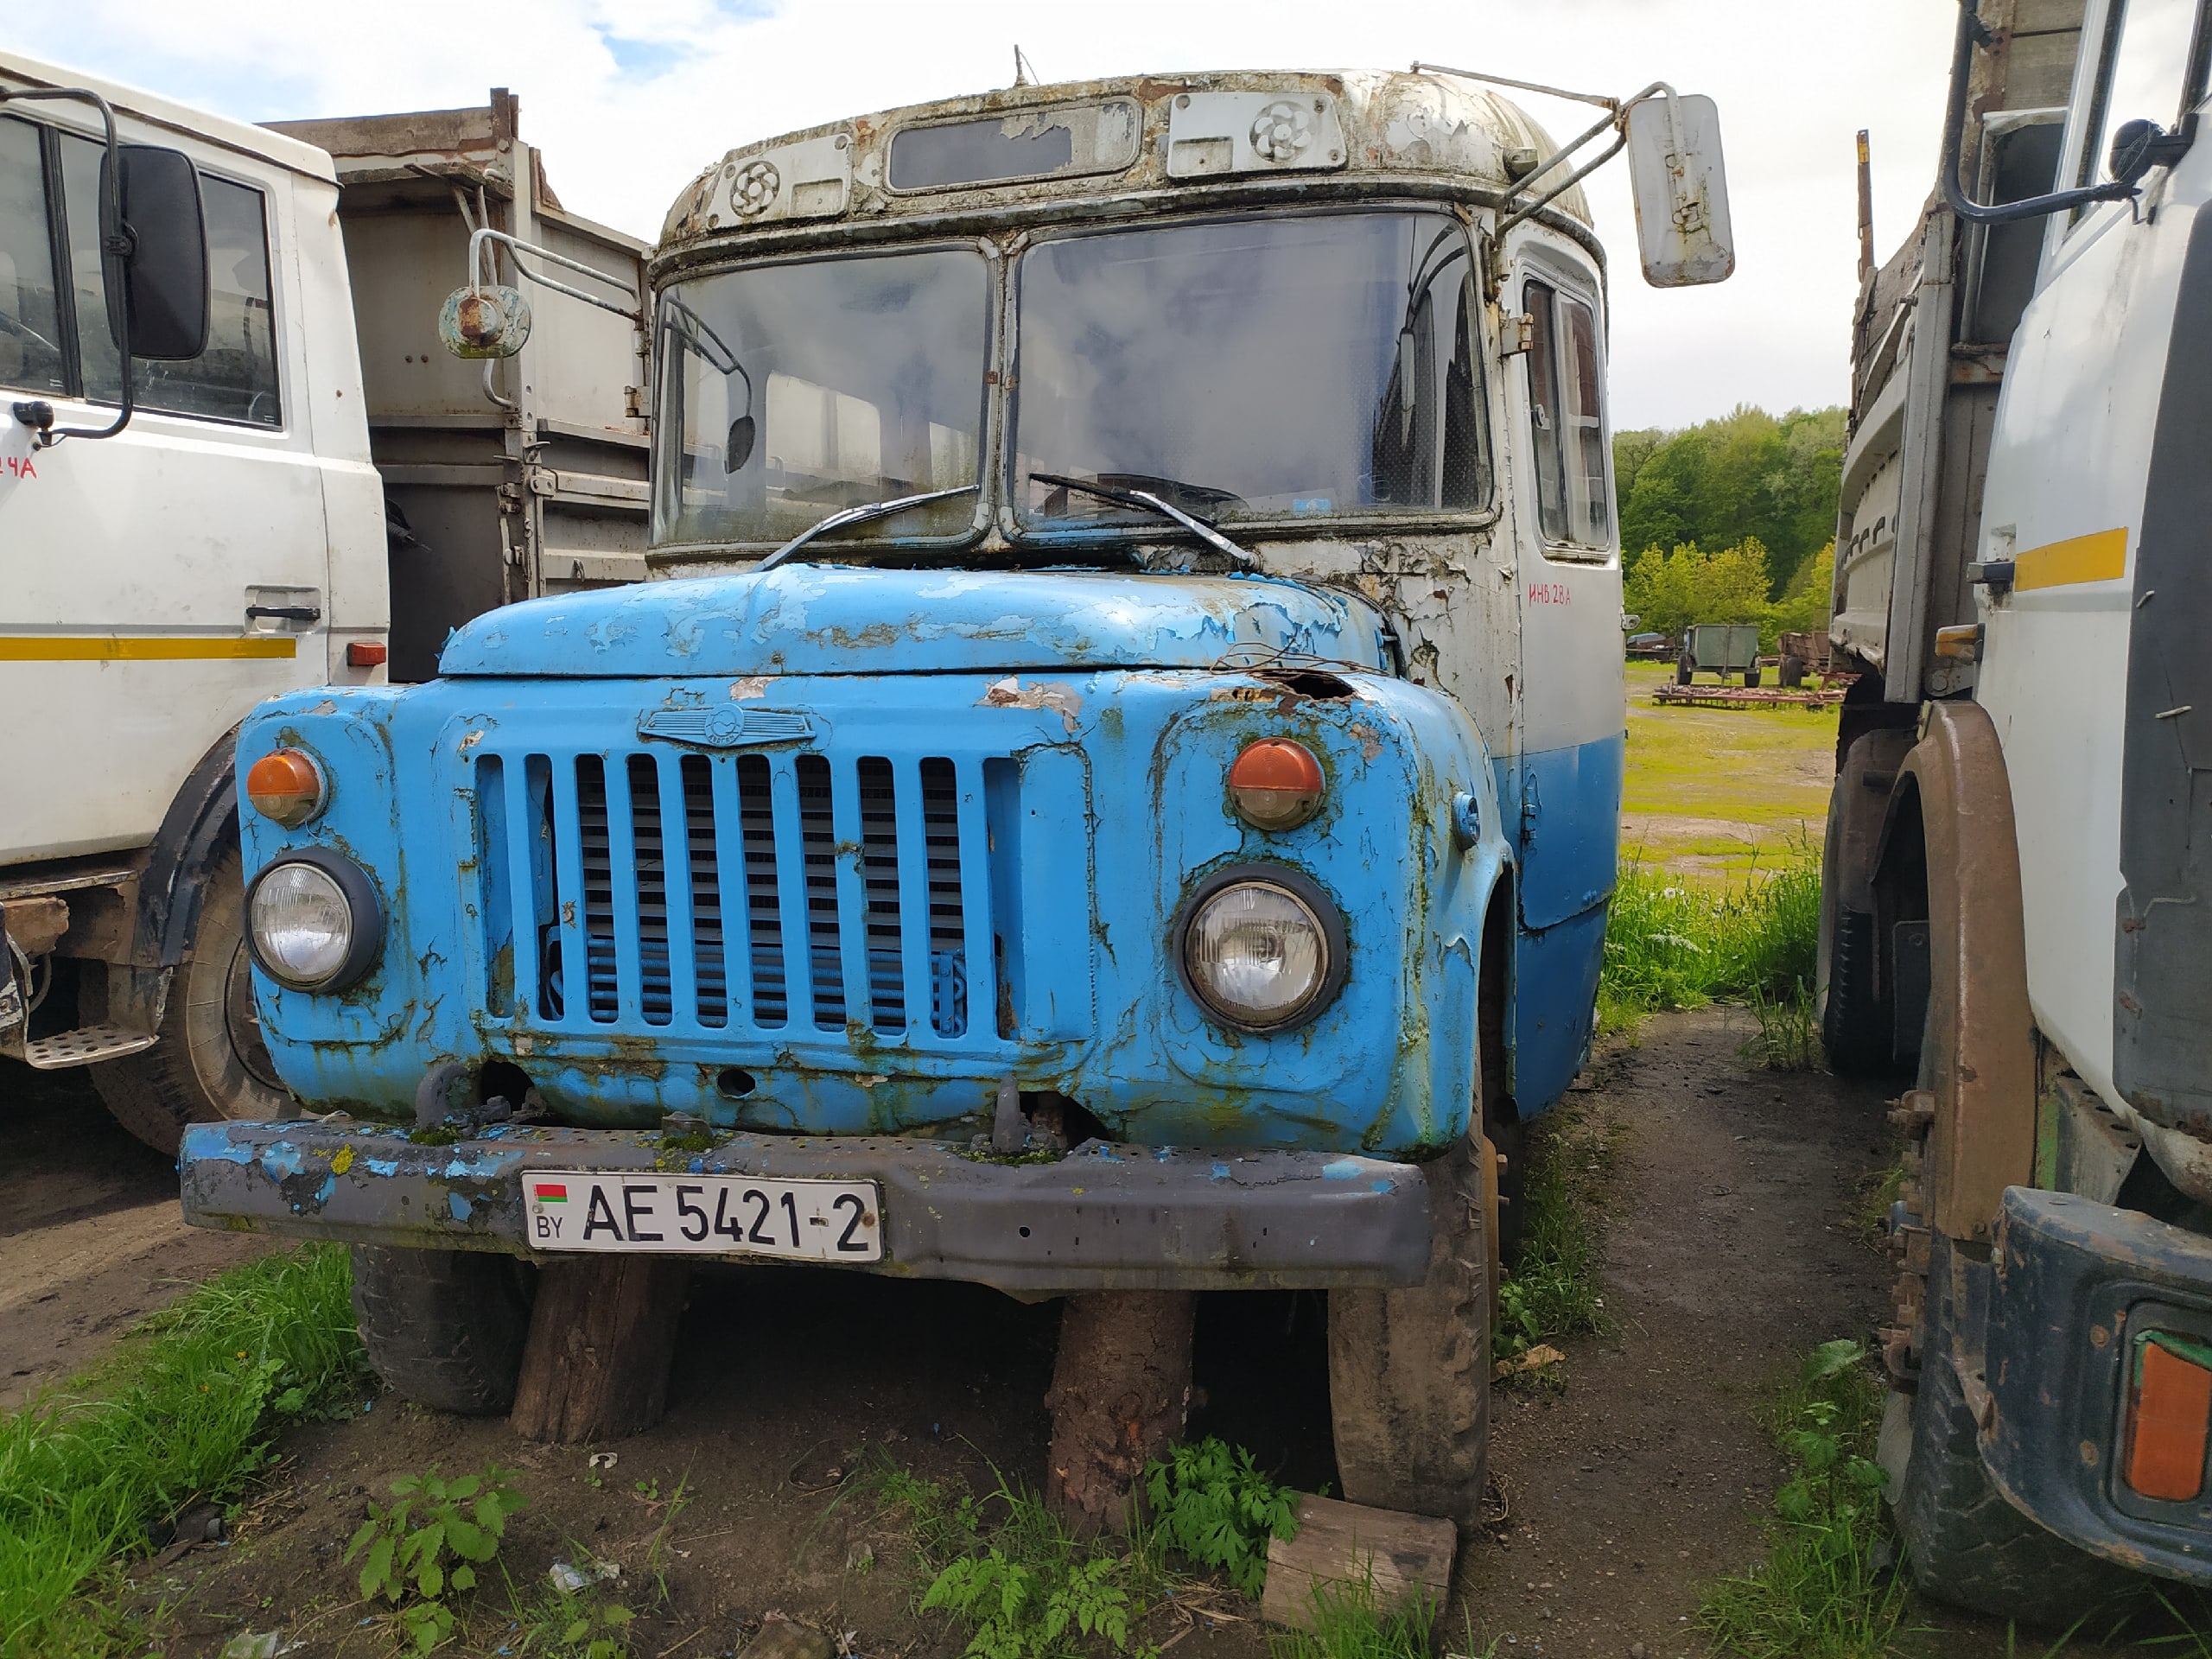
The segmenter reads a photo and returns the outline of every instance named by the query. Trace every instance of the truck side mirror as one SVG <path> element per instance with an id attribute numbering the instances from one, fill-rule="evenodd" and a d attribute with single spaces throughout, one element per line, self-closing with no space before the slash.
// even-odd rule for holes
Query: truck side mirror
<path id="1" fill-rule="evenodd" d="M 118 345 L 138 359 L 174 361 L 196 359 L 205 352 L 210 327 L 209 259 L 200 178 L 193 162 L 181 151 L 127 143 L 111 153 L 120 160 L 120 234 L 108 238 L 105 260 L 110 327 Z"/>
<path id="2" fill-rule="evenodd" d="M 1662 287 L 1708 284 L 1726 280 L 1735 268 L 1732 237 L 1716 105 L 1709 97 L 1661 92 L 1631 104 L 1626 112 L 1625 138 L 1643 269 L 1647 283 Z"/>
<path id="3" fill-rule="evenodd" d="M 734 474 L 742 469 L 749 461 L 756 441 L 757 429 L 754 417 L 747 413 L 730 423 L 727 434 L 724 465 L 726 473 Z"/>

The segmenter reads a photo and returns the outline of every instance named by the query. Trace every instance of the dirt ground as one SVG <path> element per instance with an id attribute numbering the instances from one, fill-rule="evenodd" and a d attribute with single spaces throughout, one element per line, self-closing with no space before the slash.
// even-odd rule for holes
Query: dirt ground
<path id="1" fill-rule="evenodd" d="M 765 1613 L 785 1613 L 841 1634 L 867 1659 L 946 1659 L 957 1649 L 941 1621 L 914 1613 L 917 1586 L 899 1536 L 851 1482 L 872 1456 L 982 1490 L 1041 1471 L 1056 1311 L 977 1289 L 774 1268 L 712 1271 L 696 1278 L 664 1424 L 607 1448 L 543 1448 L 519 1442 L 503 1422 L 443 1418 L 375 1394 L 344 1421 L 296 1429 L 227 1543 L 138 1573 L 135 1605 L 159 1618 L 171 1659 L 216 1655 L 238 1630 L 277 1630 L 302 1659 L 388 1651 L 339 1556 L 364 1507 L 395 1476 L 439 1463 L 448 1475 L 493 1459 L 518 1468 L 531 1505 L 514 1520 L 502 1564 L 527 1592 L 556 1560 L 620 1567 L 607 1592 L 640 1610 L 634 1652 L 696 1658 L 735 1651 Z M 1501 1521 L 1463 1554 L 1445 1633 L 1452 1651 L 1688 1658 L 1706 1650 L 1694 1618 L 1700 1584 L 1754 1565 L 1779 1463 L 1752 1416 L 1759 1393 L 1825 1338 L 1866 1336 L 1884 1305 L 1886 1263 L 1850 1230 L 1861 1181 L 1891 1155 L 1875 1093 L 1821 1075 L 1764 1073 L 1740 1058 L 1745 1017 L 1718 1009 L 1661 1018 L 1586 1075 L 1567 1107 L 1622 1147 L 1605 1203 L 1605 1334 L 1567 1342 L 1566 1387 L 1497 1393 L 1492 1460 Z M 56 1110 L 0 1121 L 8 1217 L 0 1278 L 16 1314 L 0 1319 L 0 1351 L 16 1387 L 84 1361 L 173 1279 L 194 1277 L 241 1256 L 250 1242 L 153 1227 L 165 1173 L 96 1116 Z M 1249 1445 L 1281 1479 L 1307 1488 L 1333 1478 L 1318 1296 L 1210 1296 L 1202 1308 L 1193 1430 Z M 1177 1642 L 1187 1659 L 1262 1659 L 1264 1635 L 1224 1601 Z M 1905 1652 L 2002 1655 L 2002 1634 L 1919 1616 Z M 511 1651 L 504 1593 L 494 1577 L 462 1652 Z M 87 1222 L 115 1245 L 60 1254 L 35 1242 Z M 1184 1631 L 1172 1610 L 1154 1620 L 1156 1641 Z"/>
<path id="2" fill-rule="evenodd" d="M 129 1135 L 109 1117 L 83 1071 L 39 1074 L 13 1060 L 0 1060 L 0 1411 L 19 1406 L 31 1393 L 95 1359 L 133 1321 L 173 1297 L 180 1288 L 268 1249 L 264 1240 L 190 1229 L 181 1220 L 175 1164 Z"/>

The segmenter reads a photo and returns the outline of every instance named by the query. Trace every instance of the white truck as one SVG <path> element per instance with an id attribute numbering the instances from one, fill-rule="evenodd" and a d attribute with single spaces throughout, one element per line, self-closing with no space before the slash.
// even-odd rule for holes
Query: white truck
<path id="1" fill-rule="evenodd" d="M 437 349 L 435 296 L 479 225 L 526 237 L 605 274 L 594 296 L 635 313 L 645 245 L 563 211 L 503 90 L 479 108 L 261 129 L 0 52 L 0 1099 L 29 1081 L 20 1070 L 88 1065 L 101 1097 L 135 1135 L 171 1150 L 185 1122 L 276 1112 L 289 1100 L 258 1038 L 241 933 L 232 733 L 257 702 L 302 686 L 426 677 L 448 630 L 511 599 L 645 574 L 645 340 L 633 318 L 552 297 L 524 353 L 488 372 Z"/>
<path id="2" fill-rule="evenodd" d="M 2005 1617 L 2065 1624 L 2142 1589 L 2141 1574 L 2212 1583 L 2207 1452 L 2212 1436 L 2212 150 L 2196 144 L 2212 32 L 2206 0 L 1969 0 L 1960 13 L 1940 186 L 1899 255 L 1861 283 L 1831 642 L 1860 676 L 1845 705 L 1825 864 L 1824 1034 L 1837 1068 L 1912 1082 L 1892 1112 L 1911 1144 L 1892 1231 L 1902 1269 L 1885 1353 L 1894 1383 L 1882 1451 L 1912 1571 L 1929 1594 Z"/>

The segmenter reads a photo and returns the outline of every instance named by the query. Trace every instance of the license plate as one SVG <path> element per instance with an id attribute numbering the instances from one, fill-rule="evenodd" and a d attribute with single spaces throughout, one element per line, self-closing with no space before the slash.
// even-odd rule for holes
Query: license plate
<path id="1" fill-rule="evenodd" d="M 883 1230 L 878 1188 L 874 1182 L 553 1171 L 527 1173 L 523 1176 L 529 1240 L 537 1249 L 550 1251 L 626 1251 L 758 1255 L 818 1262 L 870 1262 L 881 1259 Z"/>

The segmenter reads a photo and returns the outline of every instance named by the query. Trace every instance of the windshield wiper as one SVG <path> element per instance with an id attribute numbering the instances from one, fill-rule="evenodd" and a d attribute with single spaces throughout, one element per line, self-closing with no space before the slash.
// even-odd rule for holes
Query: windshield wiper
<path id="1" fill-rule="evenodd" d="M 1228 556 L 1247 569 L 1261 569 L 1260 559 L 1211 526 L 1148 491 L 1120 489 L 1067 476 L 1034 472 L 1028 474 L 1028 480 L 1056 486 L 1122 505 L 1138 507 L 1173 521 L 1191 531 L 1207 545 Z"/>
<path id="2" fill-rule="evenodd" d="M 963 486 L 857 505 L 833 513 L 804 530 L 753 566 L 754 574 L 766 571 L 785 562 L 815 538 L 833 530 L 888 517 L 914 506 L 975 493 L 981 487 L 979 482 Z"/>

